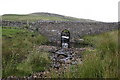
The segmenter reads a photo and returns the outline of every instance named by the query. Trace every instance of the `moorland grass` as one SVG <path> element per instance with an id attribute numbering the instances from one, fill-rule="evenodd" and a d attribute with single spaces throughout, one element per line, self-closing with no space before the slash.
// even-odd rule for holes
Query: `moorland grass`
<path id="1" fill-rule="evenodd" d="M 94 47 L 94 49 L 93 50 L 89 49 L 88 49 L 82 53 L 82 55 L 83 63 L 81 64 L 76 65 L 78 66 L 74 66 L 72 65 L 70 69 L 70 70 L 67 71 L 62 74 L 61 78 L 117 78 L 119 77 L 118 72 L 119 71 L 118 66 L 118 30 L 115 31 L 114 31 L 103 33 L 98 35 L 86 36 L 83 37 L 86 43 L 90 44 L 91 46 L 91 43 Z"/>
<path id="2" fill-rule="evenodd" d="M 7 77 L 11 75 L 20 76 L 27 76 L 32 74 L 36 72 L 43 71 L 46 69 L 50 62 L 49 58 L 48 57 L 49 53 L 45 52 L 41 52 L 32 47 L 35 45 L 42 44 L 43 44 L 47 42 L 46 38 L 42 36 L 25 30 L 19 29 L 9 29 L 3 28 L 3 59 L 2 57 L 3 63 L 3 77 Z M 85 41 L 84 42 L 86 43 L 94 46 L 94 48 L 93 50 L 89 49 L 82 53 L 82 60 L 83 60 L 82 64 L 79 64 L 76 66 L 73 65 L 68 69 L 60 76 L 54 70 L 52 71 L 50 76 L 53 78 L 117 78 L 118 76 L 118 45 L 118 30 L 114 31 L 104 33 L 97 35 L 93 35 L 85 36 L 83 37 Z"/>
<path id="3" fill-rule="evenodd" d="M 2 18 L 4 20 L 17 21 L 29 21 L 29 22 L 41 20 L 52 21 L 71 21 L 74 20 L 72 21 L 77 20 L 79 19 L 69 18 L 71 19 L 66 19 L 62 17 L 58 17 L 56 16 L 55 18 L 55 16 L 41 15 L 34 15 L 30 14 L 32 15 L 28 14 L 30 15 L 3 15 Z"/>
<path id="4" fill-rule="evenodd" d="M 90 21 L 95 22 L 93 20 L 85 19 L 81 19 L 72 17 L 64 16 L 57 16 L 53 14 L 54 15 L 40 14 L 28 14 L 24 15 L 16 14 L 6 14 L 2 16 L 2 20 L 6 20 L 15 21 L 26 21 L 24 22 L 28 21 L 31 22 L 43 20 L 44 21 L 76 21 L 87 22 L 85 21 L 90 22 L 92 22 Z"/>
<path id="5" fill-rule="evenodd" d="M 37 45 L 45 44 L 48 41 L 47 38 L 35 32 L 31 32 L 26 29 L 22 29 L 13 27 L 2 27 L 2 60 L 3 72 L 2 70 L 3 74 L 3 77 L 14 76 L 12 75 L 17 76 L 24 76 L 28 75 L 27 76 L 36 71 L 42 71 L 45 69 L 42 67 L 46 67 L 47 62 L 48 64 L 48 59 L 44 57 L 41 56 L 47 54 L 47 53 L 44 54 L 40 52 L 39 53 L 32 49 L 34 49 L 33 47 Z M 30 61 L 28 60 L 31 60 L 31 63 L 29 63 Z M 40 63 L 35 62 L 37 61 L 39 62 Z M 38 61 L 42 61 L 43 62 L 40 62 Z M 38 64 L 39 68 L 37 66 Z M 29 69 L 29 73 L 28 71 Z"/>

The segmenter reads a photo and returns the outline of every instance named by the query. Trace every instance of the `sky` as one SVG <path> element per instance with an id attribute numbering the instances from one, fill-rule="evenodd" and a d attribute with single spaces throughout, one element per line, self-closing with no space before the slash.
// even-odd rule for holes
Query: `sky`
<path id="1" fill-rule="evenodd" d="M 88 19 L 97 20 L 95 21 L 110 22 L 117 22 L 118 20 L 118 3 L 120 0 L 0 0 L 0 15 L 7 14 L 27 14 L 37 12 L 45 12 L 58 14 L 68 16 L 79 18 Z"/>

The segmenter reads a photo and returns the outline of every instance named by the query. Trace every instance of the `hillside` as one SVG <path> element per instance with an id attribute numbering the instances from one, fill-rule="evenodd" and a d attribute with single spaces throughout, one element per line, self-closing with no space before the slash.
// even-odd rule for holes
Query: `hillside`
<path id="1" fill-rule="evenodd" d="M 5 79 L 27 79 L 29 80 L 43 78 L 117 78 L 118 76 L 118 45 L 119 47 L 118 40 L 118 36 L 119 30 L 117 30 L 118 28 L 118 23 L 108 23 L 100 22 L 84 19 L 80 19 L 56 14 L 46 13 L 33 13 L 24 15 L 16 14 L 6 14 L 1 17 L 3 18 L 2 25 L 2 58 L 2 70 L 0 70 L 2 73 L 2 78 Z M 51 55 L 57 52 L 61 49 L 60 45 L 61 37 L 61 33 L 64 29 L 68 29 L 70 32 L 70 48 L 67 48 L 71 51 L 69 52 L 65 51 L 60 52 L 64 54 L 69 53 L 74 55 L 67 55 L 67 57 L 63 55 L 56 57 Z M 56 61 L 56 62 L 55 66 L 61 64 L 59 65 L 64 65 L 56 68 L 55 69 L 54 65 L 54 61 Z M 61 58 L 61 60 L 65 59 L 64 61 L 58 62 Z M 71 59 L 67 58 L 71 56 Z M 72 63 L 73 60 L 76 63 Z"/>
<path id="2" fill-rule="evenodd" d="M 3 20 L 7 20 L 18 21 L 27 21 L 25 20 L 32 21 L 76 21 L 80 22 L 78 21 L 83 22 L 93 22 L 93 20 L 86 19 L 82 19 L 71 17 L 61 15 L 50 13 L 38 12 L 38 13 L 24 14 L 20 15 L 22 14 L 4 14 L 2 17 Z"/>
<path id="3" fill-rule="evenodd" d="M 37 68 L 36 64 L 34 65 L 35 62 L 28 65 L 28 62 L 27 65 L 29 66 L 25 67 L 27 66 L 22 62 L 26 59 L 27 56 L 32 56 L 32 58 L 30 58 L 31 62 L 38 59 L 38 55 L 35 53 L 37 52 L 34 47 L 36 45 L 41 45 L 47 43 L 47 38 L 37 33 L 32 32 L 26 29 L 11 27 L 2 27 L 2 66 L 3 64 L 2 69 L 3 69 L 2 73 L 2 76 L 5 77 L 12 75 L 23 76 L 30 74 L 31 73 L 25 72 L 25 68 L 27 68 L 29 71 L 30 72 L 35 72 L 37 70 L 43 70 L 45 66 L 44 64 L 42 67 Z M 33 54 L 36 54 L 36 56 L 32 61 L 33 56 L 34 55 L 30 54 L 32 50 Z M 42 60 L 45 60 L 43 57 Z M 23 71 L 20 69 L 23 68 Z M 41 61 L 41 57 L 40 60 L 37 61 Z M 31 67 L 31 66 L 35 66 L 33 67 L 32 68 Z M 40 66 L 42 64 L 39 64 L 39 65 Z M 37 62 L 40 63 L 41 63 L 42 62 Z M 25 65 L 23 66 L 20 65 Z M 41 56 L 40 54 L 39 56 Z M 32 69 L 30 70 L 30 68 Z M 36 52 L 33 52 L 34 51 Z"/>
<path id="4" fill-rule="evenodd" d="M 14 79 L 16 80 L 20 78 L 21 79 L 26 79 L 31 80 L 35 78 L 35 79 L 44 78 L 118 78 L 118 30 L 113 31 L 105 33 L 99 34 L 100 35 L 85 36 L 83 37 L 84 41 L 84 43 L 95 46 L 94 47 L 94 48 L 86 46 L 83 48 L 87 48 L 86 49 L 83 53 L 79 52 L 79 54 L 82 54 L 82 63 L 77 65 L 70 65 L 70 68 L 64 69 L 55 69 L 50 68 L 51 61 L 49 57 L 49 55 L 52 53 L 42 50 L 44 49 L 39 50 L 42 45 L 39 45 L 47 42 L 45 40 L 46 38 L 42 36 L 24 29 L 9 27 L 3 27 L 2 31 L 3 31 L 2 37 L 3 37 L 3 43 L 2 49 L 3 47 L 2 56 L 2 60 L 3 72 L 2 70 L 3 76 L 2 74 L 3 79 Z M 35 47 L 31 47 L 35 45 L 36 44 L 37 46 Z M 81 47 L 81 43 L 76 45 L 80 45 Z"/>
<path id="5" fill-rule="evenodd" d="M 70 31 L 71 35 L 71 40 L 74 41 L 78 39 L 80 37 L 85 36 L 83 35 L 88 35 L 102 33 L 108 31 L 114 30 L 118 28 L 118 27 L 117 23 L 109 23 L 101 22 L 85 19 L 80 19 L 66 16 L 55 14 L 49 13 L 45 13 L 41 12 L 43 13 L 33 13 L 24 15 L 16 14 L 6 14 L 2 16 L 2 26 L 6 26 L 19 27 L 26 27 L 30 29 L 38 32 L 43 35 L 48 37 L 49 39 L 49 41 L 56 41 L 60 40 L 60 34 L 62 30 L 67 29 Z"/>

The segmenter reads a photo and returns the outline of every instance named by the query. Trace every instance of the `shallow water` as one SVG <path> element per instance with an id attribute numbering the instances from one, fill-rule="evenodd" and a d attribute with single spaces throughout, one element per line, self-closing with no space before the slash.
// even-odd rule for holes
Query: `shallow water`
<path id="1" fill-rule="evenodd" d="M 88 47 L 92 47 L 92 45 L 85 43 L 80 43 L 74 42 L 70 42 L 70 47 L 73 48 L 79 48 Z M 50 42 L 45 45 L 52 46 L 61 47 L 61 44 L 56 42 Z"/>

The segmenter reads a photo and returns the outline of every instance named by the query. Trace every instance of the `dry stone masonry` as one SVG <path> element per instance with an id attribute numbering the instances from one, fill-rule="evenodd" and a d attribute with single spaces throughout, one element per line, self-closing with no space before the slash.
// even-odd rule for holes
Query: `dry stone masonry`
<path id="1" fill-rule="evenodd" d="M 71 41 L 75 42 L 74 41 L 79 39 L 82 36 L 90 34 L 96 34 L 104 32 L 109 31 L 116 29 L 118 29 L 118 23 L 112 23 L 96 22 L 88 22 L 72 21 L 73 22 L 69 21 L 43 21 L 31 22 L 25 21 L 27 22 L 11 21 L 2 21 L 2 26 L 8 26 L 19 27 L 28 26 L 30 30 L 32 30 L 37 31 L 43 35 L 47 36 L 49 39 L 49 41 L 56 41 L 60 40 L 61 31 L 63 31 L 65 29 L 69 30 L 71 35 Z"/>
<path id="2" fill-rule="evenodd" d="M 11 26 L 15 27 L 19 27 L 28 26 L 30 30 L 37 31 L 43 35 L 47 36 L 51 42 L 53 41 L 57 42 L 55 41 L 60 41 L 61 39 L 61 42 L 66 43 L 66 40 L 69 41 L 67 37 L 65 36 L 67 35 L 63 35 L 62 39 L 63 38 L 65 38 L 67 39 L 62 41 L 61 36 L 61 32 L 66 29 L 71 32 L 70 33 L 71 41 L 73 41 L 73 42 L 78 39 L 82 36 L 90 34 L 96 34 L 104 32 L 113 30 L 118 29 L 118 24 L 116 23 L 111 23 L 95 22 L 71 22 L 65 21 L 67 22 L 59 21 L 45 21 L 29 22 L 31 23 L 26 22 L 10 21 L 2 21 L 2 26 L 13 27 Z M 49 46 L 39 46 L 38 50 L 44 50 L 44 49 L 53 53 L 51 55 L 50 57 L 52 61 L 52 67 L 57 68 L 59 68 L 59 71 L 61 67 L 66 67 L 68 65 L 81 64 L 82 62 L 81 53 L 87 49 L 85 48 L 69 48 L 68 45 L 66 49 L 66 44 L 62 44 L 60 49 L 58 49 L 55 47 L 54 46 L 49 48 Z M 44 75 L 49 74 L 51 73 L 48 71 L 43 71 L 45 72 L 41 72 L 34 74 L 27 78 L 26 76 L 25 79 L 31 80 L 35 78 L 45 78 L 46 76 Z M 16 79 L 17 77 L 12 76 L 7 79 L 9 79 L 13 78 Z"/>

